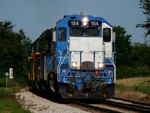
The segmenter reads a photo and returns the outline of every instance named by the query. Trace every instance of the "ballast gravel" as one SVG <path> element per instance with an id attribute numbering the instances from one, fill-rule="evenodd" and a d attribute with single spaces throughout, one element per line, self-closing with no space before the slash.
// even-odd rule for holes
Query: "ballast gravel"
<path id="1" fill-rule="evenodd" d="M 62 104 L 54 102 L 53 102 L 50 100 L 45 99 L 36 95 L 32 93 L 27 90 L 26 91 L 24 90 L 20 91 L 22 92 L 16 93 L 16 98 L 18 102 L 22 105 L 22 107 L 29 110 L 33 113 L 89 113 L 91 112 L 84 111 L 77 108 L 72 107 L 66 104 Z"/>

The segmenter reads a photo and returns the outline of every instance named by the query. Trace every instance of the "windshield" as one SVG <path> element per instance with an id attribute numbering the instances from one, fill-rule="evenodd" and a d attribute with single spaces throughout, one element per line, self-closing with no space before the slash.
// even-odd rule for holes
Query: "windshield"
<path id="1" fill-rule="evenodd" d="M 83 36 L 84 30 L 85 29 L 78 27 L 74 27 L 76 28 L 71 28 L 70 31 L 70 36 Z"/>
<path id="2" fill-rule="evenodd" d="M 99 32 L 98 28 L 88 28 L 84 30 L 86 31 L 85 32 L 86 36 L 99 36 Z"/>
<path id="3" fill-rule="evenodd" d="M 71 28 L 70 29 L 70 36 L 81 37 L 79 36 L 84 36 L 88 37 L 95 36 L 93 37 L 99 36 L 99 29 L 94 27 L 90 27 L 85 29 L 80 27 L 73 27 Z"/>

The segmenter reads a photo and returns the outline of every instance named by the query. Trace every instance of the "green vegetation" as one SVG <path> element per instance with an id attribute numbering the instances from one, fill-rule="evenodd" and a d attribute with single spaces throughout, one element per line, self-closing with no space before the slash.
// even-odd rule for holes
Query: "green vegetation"
<path id="1" fill-rule="evenodd" d="M 126 67 L 121 66 L 119 67 L 117 67 L 117 78 L 121 79 L 122 78 L 138 77 L 145 76 L 150 76 L 150 72 L 149 68 L 150 68 L 149 66 L 131 66 L 133 67 L 129 66 L 124 66 Z"/>
<path id="2" fill-rule="evenodd" d="M 142 93 L 150 95 L 150 89 L 149 91 L 150 87 L 150 85 L 149 87 L 150 83 L 149 85 L 145 84 L 141 84 L 133 86 L 117 85 L 115 86 L 116 88 L 116 90 L 129 91 L 142 92 Z"/>
<path id="3" fill-rule="evenodd" d="M 117 74 L 117 78 L 126 78 L 130 77 L 145 76 L 150 76 L 150 62 L 149 58 L 150 54 L 150 45 L 149 45 L 145 43 L 144 44 L 140 43 L 131 44 L 131 35 L 127 34 L 127 33 L 123 27 L 119 26 L 115 26 L 114 29 L 114 30 L 116 33 L 116 58 Z"/>
<path id="4" fill-rule="evenodd" d="M 19 104 L 15 99 L 0 99 L 0 113 L 30 113 L 30 111 L 22 109 L 22 108 Z"/>
<path id="5" fill-rule="evenodd" d="M 1 49 L 0 56 L 0 98 L 0 113 L 30 113 L 29 111 L 22 109 L 21 105 L 16 101 L 15 97 L 15 93 L 19 91 L 21 87 L 26 85 L 26 81 L 28 66 L 28 50 L 30 46 L 31 42 L 31 41 L 27 36 L 26 38 L 25 34 L 23 30 L 21 30 L 18 32 L 14 32 L 13 30 L 14 24 L 13 26 L 11 22 L 7 21 L 1 22 L 0 20 L 0 51 Z M 14 71 L 13 76 L 14 74 L 14 79 L 9 79 L 8 81 L 7 88 L 5 88 L 6 86 L 6 79 L 5 72 L 9 72 L 9 68 L 13 68 Z"/>
<path id="6" fill-rule="evenodd" d="M 6 22 L 0 22 L 0 48 L 1 52 L 0 53 L 0 78 L 5 78 L 5 72 L 8 72 L 9 68 L 13 68 L 14 70 L 14 78 L 19 81 L 20 81 L 20 78 L 24 78 L 24 81 L 27 74 L 28 64 L 28 50 L 30 46 L 31 42 L 31 41 L 27 36 L 26 38 L 25 34 L 23 30 L 21 30 L 18 32 L 14 32 L 13 29 L 14 25 L 12 25 L 12 23 L 8 21 L 4 21 Z"/>
<path id="7" fill-rule="evenodd" d="M 15 99 L 15 90 L 14 90 L 11 88 L 0 88 L 0 99 L 9 99 L 7 98 L 11 99 Z"/>
<path id="8" fill-rule="evenodd" d="M 0 90 L 0 94 L 1 96 L 4 92 L 4 96 L 6 92 L 7 93 L 12 94 L 13 92 L 13 94 L 19 91 L 22 87 L 22 85 L 18 84 L 19 83 L 14 80 L 15 79 L 10 79 L 7 85 L 7 89 L 6 86 L 6 78 L 4 79 L 5 78 L 0 78 L 0 86 L 1 84 Z"/>
<path id="9" fill-rule="evenodd" d="M 15 93 L 18 92 L 18 91 L 21 87 L 13 80 L 11 80 L 10 83 L 9 87 L 5 88 L 6 87 L 0 87 L 0 113 L 30 113 L 30 111 L 23 109 L 19 103 L 17 101 L 15 97 Z"/>
<path id="10" fill-rule="evenodd" d="M 142 92 L 142 93 L 150 95 L 150 89 L 149 91 L 150 87 L 150 77 L 144 78 L 140 77 L 142 78 L 130 78 L 126 79 L 118 80 L 115 87 L 116 87 L 116 90 L 127 91 L 129 91 Z"/>

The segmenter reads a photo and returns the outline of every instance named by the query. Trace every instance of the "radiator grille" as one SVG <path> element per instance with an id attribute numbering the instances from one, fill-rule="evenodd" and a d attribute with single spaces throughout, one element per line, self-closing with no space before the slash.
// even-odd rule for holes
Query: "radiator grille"
<path id="1" fill-rule="evenodd" d="M 93 62 L 85 61 L 86 62 L 82 62 L 82 65 L 81 69 L 84 70 L 94 70 L 94 66 Z"/>

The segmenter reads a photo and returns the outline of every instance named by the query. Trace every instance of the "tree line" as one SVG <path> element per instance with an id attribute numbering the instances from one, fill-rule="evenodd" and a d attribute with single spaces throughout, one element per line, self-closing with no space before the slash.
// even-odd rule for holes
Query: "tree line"
<path id="1" fill-rule="evenodd" d="M 149 76 L 150 74 L 150 58 L 149 60 L 150 52 L 150 45 L 146 43 L 136 43 L 132 44 L 131 42 L 131 38 L 132 36 L 126 32 L 125 28 L 124 28 L 120 26 L 114 26 L 114 30 L 116 33 L 116 60 L 117 74 L 117 78 L 125 78 L 129 77 L 144 76 Z"/>
<path id="2" fill-rule="evenodd" d="M 136 25 L 137 28 L 141 28 L 145 30 L 145 33 L 142 33 L 145 35 L 144 40 L 145 38 L 145 42 L 143 43 L 136 43 L 132 44 L 131 41 L 131 34 L 127 34 L 126 29 L 120 26 L 114 27 L 114 31 L 116 32 L 116 44 L 117 64 L 116 62 L 117 68 L 117 78 L 121 78 L 137 76 L 150 76 L 150 58 L 149 60 L 150 52 L 150 43 L 149 45 L 150 37 L 150 0 L 139 0 L 139 6 L 142 10 L 142 12 L 145 17 L 145 21 L 142 23 Z"/>
<path id="3" fill-rule="evenodd" d="M 150 62 L 149 58 L 150 54 L 150 45 L 148 44 L 149 40 L 150 32 L 150 0 L 140 0 L 140 7 L 143 11 L 143 13 L 146 17 L 146 20 L 141 24 L 138 24 L 138 22 L 136 27 L 143 28 L 146 30 L 145 37 L 146 40 L 145 43 L 131 43 L 131 34 L 128 34 L 124 27 L 120 26 L 114 26 L 114 30 L 116 33 L 116 52 L 117 58 L 116 56 L 117 74 L 117 78 L 122 78 L 134 76 L 146 76 L 150 75 Z M 13 29 L 14 25 L 12 25 L 12 23 L 8 21 L 0 21 L 0 78 L 4 77 L 4 73 L 8 71 L 9 68 L 14 68 L 14 75 L 17 80 L 18 77 L 18 79 L 27 77 L 28 69 L 28 50 L 31 44 L 31 39 L 25 35 L 24 31 L 22 29 L 18 32 L 14 32 Z"/>
<path id="4" fill-rule="evenodd" d="M 0 22 L 0 78 L 4 78 L 5 76 L 5 72 L 8 72 L 10 67 L 14 69 L 14 74 L 15 78 L 19 81 L 26 76 L 28 67 L 28 50 L 30 46 L 31 42 L 30 38 L 28 38 L 25 34 L 23 30 L 21 30 L 18 32 L 14 32 L 13 29 L 14 25 L 12 25 L 12 23 L 8 21 L 3 21 L 5 22 Z"/>

